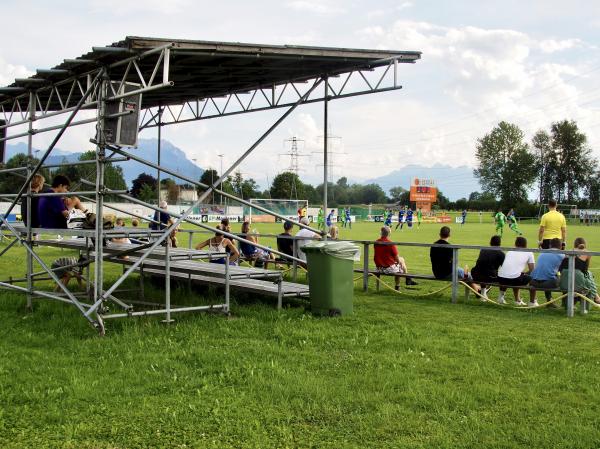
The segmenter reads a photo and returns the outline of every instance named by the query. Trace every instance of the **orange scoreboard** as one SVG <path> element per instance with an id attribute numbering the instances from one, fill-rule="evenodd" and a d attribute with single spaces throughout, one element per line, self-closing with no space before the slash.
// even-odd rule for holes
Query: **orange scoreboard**
<path id="1" fill-rule="evenodd" d="M 414 178 L 412 181 L 410 188 L 410 201 L 417 203 L 417 208 L 421 208 L 423 212 L 431 211 L 431 205 L 437 201 L 437 188 L 435 180 L 430 179 Z"/>

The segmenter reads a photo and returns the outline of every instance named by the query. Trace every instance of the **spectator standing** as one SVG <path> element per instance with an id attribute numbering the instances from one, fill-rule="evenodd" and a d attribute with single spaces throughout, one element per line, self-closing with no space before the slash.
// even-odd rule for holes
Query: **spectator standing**
<path id="1" fill-rule="evenodd" d="M 507 251 L 504 261 L 498 271 L 498 282 L 503 285 L 500 288 L 500 293 L 498 299 L 498 303 L 505 304 L 506 302 L 504 298 L 507 286 L 514 286 L 513 289 L 516 305 L 521 306 L 527 305 L 520 298 L 518 286 L 525 286 L 531 281 L 531 275 L 523 272 L 523 268 L 527 267 L 530 274 L 533 271 L 535 263 L 533 253 L 521 251 Z M 524 237 L 518 236 L 515 241 L 515 247 L 523 249 L 527 247 L 527 241 Z"/>
<path id="2" fill-rule="evenodd" d="M 163 230 L 167 228 L 171 219 L 170 215 L 167 211 L 168 206 L 167 202 L 163 200 L 159 204 L 161 211 L 155 211 L 153 219 L 154 221 L 150 223 L 150 228 L 153 230 Z"/>
<path id="3" fill-rule="evenodd" d="M 549 211 L 542 216 L 538 234 L 538 244 L 543 249 L 549 249 L 551 240 L 555 238 L 561 239 L 562 245 L 560 246 L 564 249 L 566 240 L 566 221 L 564 215 L 557 211 L 557 200 L 551 199 L 548 204 Z"/>

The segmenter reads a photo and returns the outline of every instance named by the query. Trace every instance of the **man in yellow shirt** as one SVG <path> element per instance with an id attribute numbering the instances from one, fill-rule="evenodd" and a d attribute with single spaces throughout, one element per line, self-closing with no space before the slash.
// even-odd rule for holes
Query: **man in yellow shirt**
<path id="1" fill-rule="evenodd" d="M 554 200 L 550 200 L 548 204 L 549 212 L 548 212 L 542 216 L 538 236 L 538 244 L 543 249 L 550 249 L 550 243 L 553 238 L 561 238 L 563 250 L 564 249 L 566 238 L 566 221 L 564 215 L 556 210 L 557 206 L 557 202 Z"/>

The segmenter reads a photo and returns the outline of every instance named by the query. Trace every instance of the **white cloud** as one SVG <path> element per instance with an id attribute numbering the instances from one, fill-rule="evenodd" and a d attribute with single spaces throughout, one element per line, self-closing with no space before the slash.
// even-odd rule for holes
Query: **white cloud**
<path id="1" fill-rule="evenodd" d="M 396 8 L 398 11 L 403 10 L 409 8 L 411 8 L 413 5 L 413 3 L 409 1 L 405 1 L 396 7 Z"/>
<path id="2" fill-rule="evenodd" d="M 583 45 L 583 42 L 579 39 L 571 39 L 559 40 L 551 39 L 547 39 L 539 42 L 539 48 L 545 53 L 552 53 L 562 51 L 579 47 Z"/>
<path id="3" fill-rule="evenodd" d="M 0 86 L 5 86 L 13 83 L 16 78 L 25 78 L 31 76 L 34 72 L 28 70 L 25 66 L 21 65 L 15 65 L 11 64 L 6 61 L 0 56 Z"/>
<path id="4" fill-rule="evenodd" d="M 335 5 L 329 4 L 325 1 L 296 0 L 294 0 L 285 4 L 290 8 L 298 11 L 309 12 L 322 15 L 328 15 L 344 13 L 345 9 Z"/>
<path id="5" fill-rule="evenodd" d="M 142 3 L 132 1 L 114 0 L 91 0 L 90 5 L 92 12 L 122 16 L 130 14 L 138 14 L 142 13 L 146 15 L 154 13 L 165 15 L 173 15 L 182 13 L 189 7 L 194 7 L 194 3 L 189 0 L 171 0 L 167 1 L 159 0 L 146 0 Z"/>

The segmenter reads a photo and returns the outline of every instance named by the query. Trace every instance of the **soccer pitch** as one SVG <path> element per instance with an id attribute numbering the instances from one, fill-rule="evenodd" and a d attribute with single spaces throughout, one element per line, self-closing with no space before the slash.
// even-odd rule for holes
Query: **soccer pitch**
<path id="1" fill-rule="evenodd" d="M 451 305 L 448 291 L 425 299 L 411 296 L 439 288 L 441 283 L 422 283 L 406 295 L 355 289 L 355 315 L 333 319 L 312 317 L 298 301 L 278 313 L 272 300 L 236 295 L 232 305 L 233 318 L 204 314 L 182 316 L 170 327 L 153 318 L 111 321 L 106 338 L 98 338 L 71 307 L 45 301 L 37 303 L 34 313 L 24 311 L 24 296 L 6 292 L 0 293 L 0 448 L 135 448 L 142 447 L 247 448 L 378 448 L 387 447 L 420 448 L 600 447 L 600 431 L 597 422 L 599 397 L 600 342 L 598 336 L 600 312 L 568 319 L 562 310 L 513 310 L 473 301 Z M 452 223 L 452 243 L 486 245 L 494 231 L 493 224 L 468 224 L 463 227 Z M 420 229 L 393 231 L 393 241 L 434 242 L 440 225 L 422 225 Z M 412 272 L 429 273 L 428 249 L 400 248 Z M 357 223 L 352 230 L 341 228 L 341 238 L 376 239 L 380 223 Z M 597 227 L 569 226 L 568 241 L 583 235 L 593 251 L 600 247 Z M 2 273 L 23 274 L 23 252 L 13 249 L 2 260 Z M 257 224 L 260 234 L 280 233 L 281 224 Z M 537 241 L 537 225 L 521 226 L 531 245 Z M 472 265 L 478 253 L 464 252 L 460 263 Z M 47 248 L 41 250 L 48 261 L 62 252 Z M 513 243 L 515 234 L 506 228 L 504 245 Z M 120 269 L 117 265 L 107 275 L 116 276 Z M 186 290 L 175 290 L 174 295 L 187 296 Z"/>

